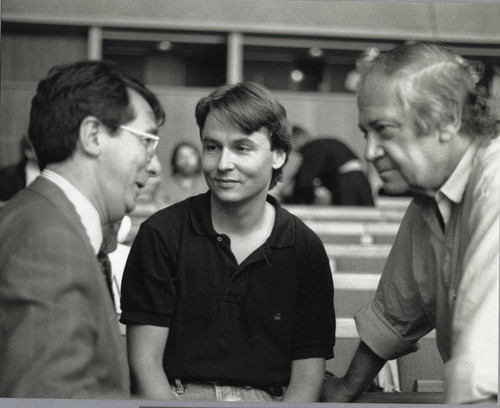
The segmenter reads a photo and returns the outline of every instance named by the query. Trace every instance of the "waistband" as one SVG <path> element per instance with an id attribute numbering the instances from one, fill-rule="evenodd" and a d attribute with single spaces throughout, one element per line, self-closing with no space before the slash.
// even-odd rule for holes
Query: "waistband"
<path id="1" fill-rule="evenodd" d="M 179 395 L 184 393 L 184 388 L 189 384 L 195 385 L 220 386 L 226 386 L 230 387 L 251 389 L 251 388 L 263 390 L 269 394 L 274 397 L 281 397 L 284 392 L 284 387 L 278 384 L 266 386 L 243 385 L 241 384 L 228 383 L 220 381 L 184 381 L 179 379 L 175 379 L 174 383 L 170 385 L 176 386 L 176 391 Z"/>

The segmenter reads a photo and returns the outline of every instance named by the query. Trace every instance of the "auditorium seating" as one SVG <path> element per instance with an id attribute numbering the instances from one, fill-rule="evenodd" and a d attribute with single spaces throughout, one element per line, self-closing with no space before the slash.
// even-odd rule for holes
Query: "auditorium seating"
<path id="1" fill-rule="evenodd" d="M 327 362 L 327 369 L 339 377 L 344 375 L 359 343 L 357 331 L 352 317 L 357 310 L 371 301 L 375 292 L 382 271 L 404 213 L 410 201 L 410 198 L 379 198 L 376 208 L 348 207 L 327 207 L 287 206 L 288 210 L 298 216 L 321 237 L 330 260 L 335 289 L 335 306 L 337 317 L 337 337 L 335 350 L 335 358 Z M 433 331 L 419 341 L 420 350 L 397 360 L 390 368 L 397 376 L 397 388 L 403 392 L 422 391 L 442 391 L 442 382 L 444 371 L 443 365 L 435 344 L 435 332 Z"/>

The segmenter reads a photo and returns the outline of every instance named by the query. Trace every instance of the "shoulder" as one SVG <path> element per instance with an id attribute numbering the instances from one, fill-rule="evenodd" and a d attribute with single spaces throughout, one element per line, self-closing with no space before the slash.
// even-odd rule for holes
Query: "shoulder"
<path id="1" fill-rule="evenodd" d="M 59 273 L 74 276 L 84 269 L 93 268 L 95 259 L 89 242 L 85 241 L 86 236 L 82 226 L 81 231 L 77 227 L 77 221 L 69 218 L 71 214 L 63 214 L 59 208 L 46 198 L 29 190 L 24 190 L 0 209 L 0 263 L 9 258 L 12 265 L 16 262 L 23 262 L 17 271 L 36 269 L 40 277 L 43 270 L 53 276 Z"/>
<path id="2" fill-rule="evenodd" d="M 499 137 L 483 142 L 477 151 L 476 156 L 474 161 L 474 165 L 479 167 L 480 170 L 490 173 L 497 172 L 500 167 L 500 137 Z"/>
<path id="3" fill-rule="evenodd" d="M 0 208 L 0 232 L 8 231 L 13 236 L 25 235 L 34 236 L 45 236 L 54 233 L 79 236 L 74 226 L 78 216 L 76 211 L 71 212 L 71 204 L 68 200 L 60 206 L 56 205 L 53 201 L 48 198 L 29 189 L 24 189 Z"/>
<path id="4" fill-rule="evenodd" d="M 187 226 L 191 224 L 193 211 L 196 212 L 199 207 L 203 207 L 205 205 L 204 200 L 205 194 L 201 194 L 199 195 L 190 197 L 177 203 L 171 205 L 158 211 L 149 217 L 141 226 L 141 228 L 148 228 L 153 230 L 162 235 L 176 235 Z"/>
<path id="5" fill-rule="evenodd" d="M 312 251 L 317 253 L 318 251 L 322 253 L 325 252 L 324 245 L 319 237 L 305 222 L 295 215 L 291 213 L 286 209 L 280 206 L 277 210 L 279 213 L 281 228 L 280 234 L 284 234 L 289 235 L 294 245 L 298 251 Z"/>
<path id="6" fill-rule="evenodd" d="M 26 188 L 6 203 L 5 205 L 0 208 L 0 219 L 2 225 L 8 224 L 23 227 L 43 225 L 49 225 L 53 223 L 58 211 L 56 206 L 45 196 L 34 192 Z"/>
<path id="7" fill-rule="evenodd" d="M 500 138 L 497 138 L 486 141 L 482 143 L 477 152 L 474 159 L 471 175 L 469 183 L 474 190 L 476 194 L 498 194 L 500 187 L 499 175 L 500 165 Z"/>

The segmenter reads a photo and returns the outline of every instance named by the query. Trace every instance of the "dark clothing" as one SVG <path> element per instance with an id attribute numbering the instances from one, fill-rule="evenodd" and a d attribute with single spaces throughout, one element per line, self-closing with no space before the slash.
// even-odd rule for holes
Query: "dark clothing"
<path id="1" fill-rule="evenodd" d="M 122 287 L 122 322 L 169 327 L 169 335 L 163 361 L 168 380 L 180 379 L 184 381 L 219 381 L 226 384 L 262 387 L 273 385 L 288 386 L 292 360 L 320 357 L 328 359 L 332 357 L 335 338 L 335 315 L 333 305 L 333 287 L 329 260 L 320 239 L 297 218 L 282 208 L 272 196 L 267 197 L 276 210 L 275 226 L 268 240 L 239 265 L 231 251 L 229 236 L 216 233 L 212 225 L 210 213 L 210 192 L 188 199 L 158 212 L 142 224 L 131 250 L 124 275 Z"/>
<path id="2" fill-rule="evenodd" d="M 17 192 L 26 187 L 26 182 L 25 161 L 20 163 L 6 167 L 0 170 L 0 201 L 6 201 L 13 197 Z"/>
<path id="3" fill-rule="evenodd" d="M 369 182 L 364 172 L 358 169 L 353 171 L 348 168 L 344 171 L 341 167 L 350 161 L 358 161 L 358 157 L 341 141 L 331 138 L 319 138 L 309 142 L 301 149 L 302 163 L 295 176 L 294 191 L 289 203 L 304 204 L 312 204 L 315 197 L 314 191 L 316 180 L 320 181 L 320 185 L 328 189 L 332 194 L 331 205 L 368 206 L 373 206 L 374 202 Z"/>

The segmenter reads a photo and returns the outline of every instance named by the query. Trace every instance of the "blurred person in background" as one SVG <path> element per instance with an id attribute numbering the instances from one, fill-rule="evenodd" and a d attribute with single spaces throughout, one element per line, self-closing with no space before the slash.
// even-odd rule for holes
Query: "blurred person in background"
<path id="1" fill-rule="evenodd" d="M 413 43 L 382 53 L 374 62 L 363 78 L 358 96 L 359 125 L 366 138 L 365 158 L 376 167 L 384 184 L 384 189 L 391 194 L 410 193 L 415 197 L 407 209 L 386 264 L 373 301 L 354 315 L 361 343 L 344 378 L 328 378 L 323 389 L 323 399 L 329 401 L 351 401 L 364 390 L 387 360 L 395 359 L 417 350 L 419 339 L 435 328 L 437 346 L 445 365 L 445 399 L 448 404 L 482 403 L 496 405 L 498 390 L 499 249 L 500 143 L 496 122 L 484 98 L 478 91 L 467 61 L 450 51 L 435 44 Z"/>
<path id="2" fill-rule="evenodd" d="M 371 187 L 365 172 L 365 165 L 345 143 L 332 137 L 320 136 L 312 138 L 303 128 L 295 126 L 293 130 L 293 137 L 292 144 L 294 148 L 300 155 L 300 165 L 293 179 L 293 188 L 291 196 L 284 198 L 285 202 L 295 204 L 311 204 L 318 203 L 343 206 L 374 206 L 374 201 Z"/>
<path id="3" fill-rule="evenodd" d="M 126 353 L 106 279 L 97 257 L 103 242 L 102 226 L 117 221 L 134 209 L 138 195 L 149 178 L 159 173 L 160 165 L 155 154 L 158 127 L 164 122 L 164 111 L 156 97 L 140 82 L 125 75 L 111 63 L 100 61 L 84 61 L 52 68 L 45 79 L 40 81 L 31 104 L 29 133 L 42 173 L 27 187 L 0 208 L 0 357 L 0 397 L 45 398 L 124 398 L 130 395 L 129 374 Z"/>
<path id="4" fill-rule="evenodd" d="M 21 190 L 31 183 L 40 173 L 40 171 L 36 154 L 31 143 L 25 134 L 20 141 L 20 149 L 22 158 L 19 163 L 0 169 L 0 202 L 4 202 L 8 200 Z"/>
<path id="5" fill-rule="evenodd" d="M 171 159 L 171 172 L 170 177 L 164 177 L 157 191 L 156 200 L 162 206 L 174 204 L 187 198 L 198 194 L 205 193 L 208 189 L 206 182 L 201 169 L 201 157 L 199 149 L 192 142 L 183 141 L 176 145 L 173 151 Z"/>

